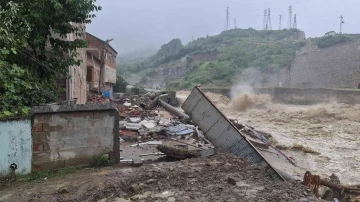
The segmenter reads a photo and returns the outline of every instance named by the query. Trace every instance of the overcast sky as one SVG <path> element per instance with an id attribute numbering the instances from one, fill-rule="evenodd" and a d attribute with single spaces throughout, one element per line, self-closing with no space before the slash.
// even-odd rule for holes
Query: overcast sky
<path id="1" fill-rule="evenodd" d="M 360 18 L 359 16 L 360 0 L 98 0 L 96 4 L 102 6 L 102 11 L 96 13 L 97 17 L 93 21 L 93 23 L 87 26 L 87 31 L 103 39 L 114 38 L 111 44 L 119 53 L 128 52 L 152 46 L 158 47 L 174 38 L 180 38 L 184 45 L 191 40 L 193 35 L 196 38 L 208 35 L 215 35 L 220 33 L 224 28 L 226 12 L 226 7 L 230 7 L 230 16 L 233 27 L 233 19 L 237 17 L 237 26 L 240 28 L 249 28 L 262 29 L 264 8 L 271 8 L 272 29 L 278 29 L 279 25 L 279 15 L 283 15 L 282 26 L 284 29 L 288 23 L 288 6 L 292 5 L 294 14 L 297 14 L 298 28 L 305 31 L 307 37 L 312 37 L 321 36 L 328 31 L 334 31 L 338 32 L 340 28 L 340 20 L 339 16 L 343 14 L 345 23 L 343 27 L 343 32 L 348 33 L 360 33 Z"/>

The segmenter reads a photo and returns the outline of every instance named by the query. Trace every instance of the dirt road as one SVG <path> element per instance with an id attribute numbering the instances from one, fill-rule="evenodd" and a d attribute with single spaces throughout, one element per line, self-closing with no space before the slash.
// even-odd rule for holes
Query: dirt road
<path id="1" fill-rule="evenodd" d="M 215 157 L 203 159 L 190 159 L 182 161 L 153 164 L 149 164 L 136 168 L 107 168 L 99 170 L 84 170 L 59 178 L 55 178 L 39 183 L 27 183 L 10 188 L 0 192 L 0 201 L 34 201 L 38 202 L 73 201 L 71 202 L 82 201 L 113 201 L 124 202 L 130 199 L 134 201 L 195 201 L 199 202 L 216 201 L 231 201 L 235 202 L 244 201 L 248 202 L 253 201 L 275 202 L 282 201 L 316 201 L 313 195 L 308 192 L 306 188 L 299 184 L 283 183 L 275 183 L 268 180 L 264 174 L 265 172 L 241 159 L 231 155 L 223 154 Z"/>

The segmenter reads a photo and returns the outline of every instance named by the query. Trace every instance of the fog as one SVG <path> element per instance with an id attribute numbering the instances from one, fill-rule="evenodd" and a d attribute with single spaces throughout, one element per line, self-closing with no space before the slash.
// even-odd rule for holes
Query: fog
<path id="1" fill-rule="evenodd" d="M 180 38 L 184 44 L 190 41 L 192 37 L 196 38 L 211 35 L 219 34 L 224 28 L 226 12 L 226 7 L 230 7 L 230 18 L 233 27 L 233 19 L 237 17 L 237 26 L 240 28 L 249 28 L 262 29 L 264 9 L 271 8 L 272 28 L 279 29 L 279 15 L 283 15 L 282 28 L 286 28 L 288 23 L 288 8 L 291 4 L 293 8 L 293 14 L 297 14 L 298 28 L 305 31 L 307 37 L 312 37 L 321 36 L 328 31 L 334 31 L 338 32 L 340 27 L 340 21 L 339 16 L 343 14 L 345 23 L 343 27 L 343 32 L 348 33 L 360 33 L 360 19 L 357 15 L 360 1 L 356 0 L 127 0 L 98 0 L 96 4 L 102 6 L 102 11 L 96 13 L 97 17 L 93 21 L 93 23 L 87 26 L 87 31 L 103 39 L 114 38 L 115 40 L 110 44 L 120 53 L 125 53 L 140 49 L 158 47 L 174 38 Z"/>

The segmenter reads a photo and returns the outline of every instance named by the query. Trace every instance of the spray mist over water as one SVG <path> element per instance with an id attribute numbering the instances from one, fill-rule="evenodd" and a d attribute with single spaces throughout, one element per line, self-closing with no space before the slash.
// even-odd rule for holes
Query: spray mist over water
<path id="1" fill-rule="evenodd" d="M 263 108 L 270 104 L 272 99 L 270 95 L 260 95 L 256 94 L 251 86 L 247 84 L 239 84 L 234 86 L 233 86 L 230 93 L 231 97 L 231 102 L 229 107 L 231 107 L 236 110 L 239 111 L 244 111 L 251 108 Z"/>

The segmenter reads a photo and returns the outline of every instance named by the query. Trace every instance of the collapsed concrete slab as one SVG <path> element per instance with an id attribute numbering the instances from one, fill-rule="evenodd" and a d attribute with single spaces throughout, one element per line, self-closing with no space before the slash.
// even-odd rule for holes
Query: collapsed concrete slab
<path id="1" fill-rule="evenodd" d="M 284 179 L 271 165 L 243 134 L 231 123 L 207 97 L 198 87 L 195 87 L 187 99 L 182 106 L 183 110 L 187 113 L 195 124 L 203 131 L 205 136 L 213 143 L 217 150 L 224 150 L 246 159 L 254 163 L 263 168 L 266 168 L 269 177 L 276 181 L 283 181 Z"/>

